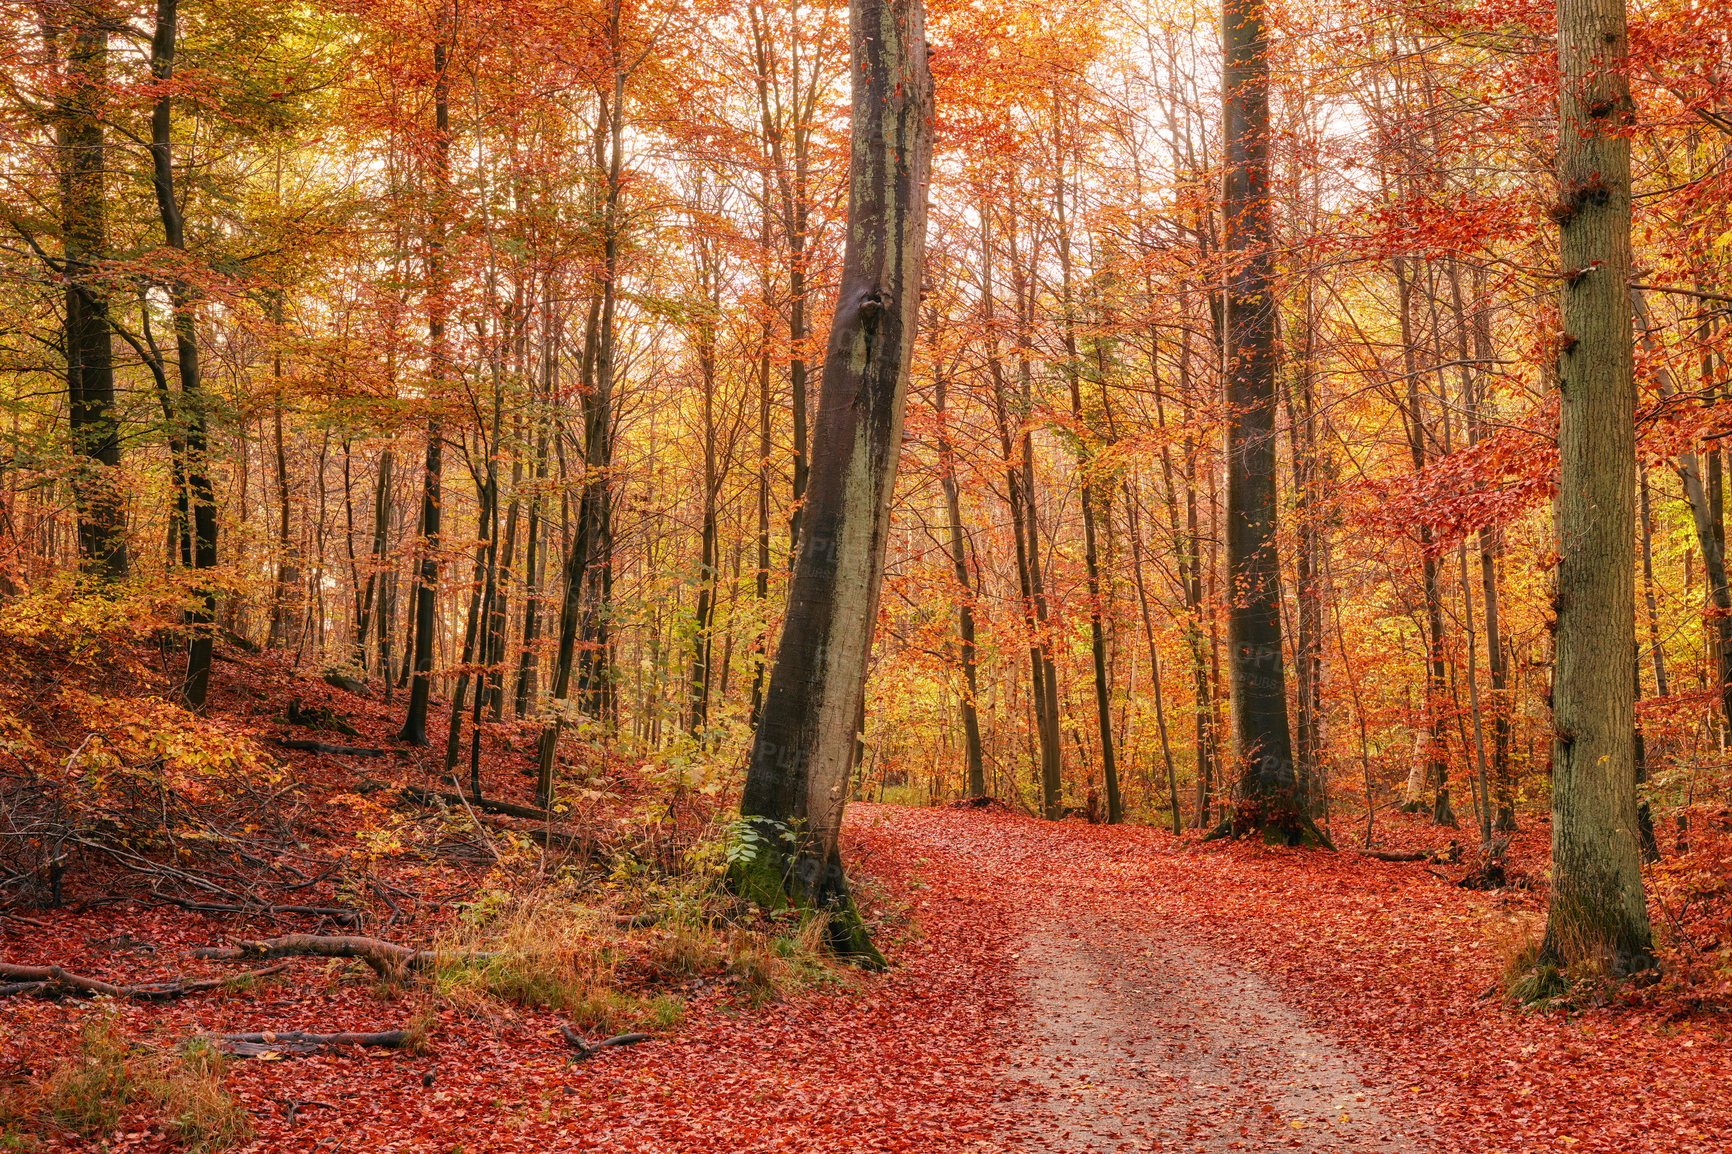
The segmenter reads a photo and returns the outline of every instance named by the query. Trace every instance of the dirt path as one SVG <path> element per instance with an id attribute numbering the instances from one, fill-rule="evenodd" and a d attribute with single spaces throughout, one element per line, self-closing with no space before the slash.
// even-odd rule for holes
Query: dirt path
<path id="1" fill-rule="evenodd" d="M 1150 923 L 1139 899 L 1176 860 L 1139 853 L 1131 846 L 1110 871 L 1085 870 L 1050 860 L 1040 874 L 1030 874 L 1028 855 L 1007 855 L 1002 842 L 969 844 L 970 828 L 953 823 L 929 832 L 907 819 L 897 821 L 900 836 L 918 842 L 934 863 L 933 888 L 941 896 L 954 869 L 972 872 L 971 890 L 1014 902 L 1012 957 L 1021 1026 L 1001 1078 L 1007 1109 L 997 1136 L 1004 1150 L 1077 1152 L 1150 1150 L 1196 1152 L 1282 1150 L 1351 1151 L 1355 1154 L 1418 1154 L 1431 1148 L 1422 1127 L 1400 1103 L 1399 1093 L 1265 979 L 1238 966 L 1182 932 Z M 1030 894 L 1030 877 L 1043 875 L 1055 881 L 1045 897 Z M 1003 828 L 982 824 L 981 838 L 997 837 Z M 1063 851 L 1057 840 L 1027 849 Z"/>

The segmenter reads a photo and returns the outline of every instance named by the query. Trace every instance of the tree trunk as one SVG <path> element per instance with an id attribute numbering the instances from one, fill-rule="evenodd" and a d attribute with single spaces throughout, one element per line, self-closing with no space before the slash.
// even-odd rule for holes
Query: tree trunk
<path id="1" fill-rule="evenodd" d="M 1556 571 L 1556 660 L 1553 691 L 1552 887 L 1542 958 L 1561 964 L 1598 961 L 1616 975 L 1651 967 L 1651 937 L 1639 864 L 1634 749 L 1634 598 L 1631 542 L 1636 492 L 1635 391 L 1629 282 L 1631 269 L 1631 165 L 1626 126 L 1635 116 L 1623 62 L 1628 51 L 1624 0 L 1559 0 L 1560 116 L 1558 147 L 1562 268 L 1560 316 L 1563 336 L 1558 357 L 1560 482 L 1555 508 L 1559 561 Z"/>
<path id="2" fill-rule="evenodd" d="M 967 563 L 966 542 L 962 525 L 959 487 L 955 467 L 955 450 L 950 438 L 947 421 L 947 379 L 934 347 L 934 402 L 937 430 L 940 481 L 945 500 L 951 563 L 957 584 L 959 644 L 959 653 L 964 679 L 964 693 L 960 704 L 964 730 L 967 784 L 966 791 L 969 797 L 983 797 L 986 793 L 983 756 L 977 706 L 978 686 L 974 594 Z M 929 327 L 936 347 L 938 329 L 935 309 Z"/>
<path id="3" fill-rule="evenodd" d="M 838 837 L 854 759 L 902 431 L 904 401 L 919 309 L 931 150 L 932 93 L 921 0 L 851 0 L 853 99 L 848 230 L 841 278 L 821 387 L 804 523 L 782 635 L 750 756 L 741 809 L 757 839 L 748 863 L 736 869 L 736 888 L 765 904 L 823 905 L 830 909 L 831 942 L 841 951 L 881 963 L 855 911 L 841 870 Z"/>
<path id="4" fill-rule="evenodd" d="M 1038 538 L 1031 544 L 1026 532 L 1031 520 L 1024 508 L 1032 494 L 1025 491 L 1025 479 L 1030 475 L 1019 467 L 1017 443 L 1027 444 L 1027 438 L 1013 438 L 1006 399 L 1005 375 L 999 354 L 992 275 L 992 253 L 989 210 L 982 204 L 982 311 L 986 329 L 986 354 L 992 385 L 993 412 L 1006 471 L 1006 492 L 1011 516 L 1019 589 L 1030 660 L 1030 701 L 1038 737 L 1044 812 L 1051 818 L 1061 817 L 1058 801 L 1060 754 L 1056 720 L 1048 711 L 1046 651 L 1043 636 L 1044 620 L 1036 594 L 1034 567 L 1038 564 Z"/>
<path id="5" fill-rule="evenodd" d="M 1432 528 L 1423 520 L 1418 527 L 1422 573 L 1422 591 L 1425 607 L 1426 678 L 1425 697 L 1428 734 L 1424 743 L 1424 782 L 1436 788 L 1433 823 L 1454 827 L 1457 823 L 1449 798 L 1447 732 L 1442 703 L 1447 672 L 1443 649 L 1443 614 Z M 1411 319 L 1412 288 L 1403 259 L 1393 261 L 1399 300 L 1406 398 L 1403 415 L 1415 474 L 1425 469 L 1428 457 L 1427 432 L 1420 395 L 1415 341 Z M 1423 801 L 1410 787 L 1407 809 L 1417 812 L 1423 809 Z"/>
<path id="6" fill-rule="evenodd" d="M 182 433 L 187 500 L 190 506 L 192 568 L 199 573 L 217 565 L 217 519 L 207 451 L 208 401 L 203 386 L 196 335 L 194 291 L 184 279 L 178 277 L 170 283 L 180 383 L 179 412 L 186 425 Z M 174 185 L 172 145 L 172 100 L 168 87 L 173 82 L 179 0 L 158 0 L 151 54 L 152 79 L 159 88 L 151 120 L 153 183 L 167 247 L 180 254 L 186 251 L 183 220 Z M 187 660 L 181 695 L 183 703 L 194 712 L 203 711 L 209 688 L 217 591 L 201 580 L 196 602 L 186 615 L 189 632 Z"/>
<path id="7" fill-rule="evenodd" d="M 66 85 L 55 106 L 58 148 L 63 158 L 61 185 L 66 290 L 64 331 L 69 409 L 69 431 L 74 453 L 85 458 L 70 478 L 77 509 L 80 568 L 85 575 L 103 583 L 122 581 L 129 575 L 124 496 L 119 487 L 120 434 L 115 405 L 109 303 L 96 266 L 109 255 L 104 124 L 110 93 L 108 66 L 109 16 L 95 5 L 73 5 L 67 9 L 72 22 L 65 64 Z"/>
<path id="8" fill-rule="evenodd" d="M 359 612 L 353 641 L 353 658 L 357 667 L 364 671 L 367 664 L 367 644 L 370 630 L 376 626 L 382 633 L 386 629 L 384 580 L 389 539 L 390 495 L 394 457 L 390 446 L 381 452 L 377 466 L 373 513 L 373 526 L 369 568 L 365 589 L 359 599 Z M 381 660 L 380 674 L 385 682 L 389 682 L 389 670 Z"/>
<path id="9" fill-rule="evenodd" d="M 1722 714 L 1728 726 L 1732 728 L 1732 593 L 1729 589 L 1721 535 L 1715 524 L 1712 501 L 1702 482 L 1699 455 L 1692 450 L 1679 453 L 1678 470 L 1702 555 L 1714 632 L 1713 637 Z M 1631 308 L 1645 349 L 1658 352 L 1659 344 L 1645 296 L 1639 289 L 1630 291 Z M 1676 396 L 1678 391 L 1669 371 L 1662 365 L 1656 370 L 1655 379 L 1664 400 Z"/>
<path id="10" fill-rule="evenodd" d="M 1237 799 L 1233 817 L 1217 831 L 1295 843 L 1326 840 L 1306 813 L 1295 768 L 1288 725 L 1281 630 L 1276 478 L 1276 311 L 1272 277 L 1269 165 L 1268 63 L 1262 0 L 1226 0 L 1223 10 L 1223 214 L 1228 275 L 1225 303 L 1224 364 L 1228 471 L 1225 541 L 1231 594 L 1228 613 L 1229 679 Z"/>
<path id="11" fill-rule="evenodd" d="M 565 565 L 565 585 L 552 697 L 558 703 L 568 696 L 575 661 L 580 705 L 592 718 L 602 718 L 608 705 L 608 615 L 611 596 L 612 543 L 613 359 L 620 244 L 620 205 L 624 142 L 624 99 L 627 75 L 620 39 L 620 10 L 616 0 L 609 12 L 613 70 L 612 86 L 598 122 L 594 159 L 607 180 L 602 225 L 603 259 L 598 299 L 591 306 L 591 323 L 586 338 L 586 389 L 584 399 L 584 476 L 574 534 Z M 537 801 L 551 807 L 553 768 L 565 712 L 557 708 L 540 737 Z"/>
<path id="12" fill-rule="evenodd" d="M 428 745 L 426 726 L 430 701 L 438 586 L 438 550 L 440 542 L 443 431 L 437 414 L 450 361 L 445 334 L 447 301 L 443 252 L 449 203 L 450 168 L 449 93 L 447 37 L 451 34 L 449 13 L 442 13 L 433 50 L 435 118 L 434 162 L 435 198 L 429 229 L 429 338 L 432 366 L 423 491 L 415 597 L 413 665 L 409 702 L 399 740 L 418 746 Z"/>
<path id="13" fill-rule="evenodd" d="M 1093 463 L 1080 389 L 1082 370 L 1077 341 L 1070 237 L 1066 209 L 1066 187 L 1061 160 L 1055 203 L 1063 311 L 1063 336 L 1074 430 L 1084 533 L 1085 574 L 1090 611 L 1091 649 L 1101 763 L 1107 794 L 1107 823 L 1119 824 L 1124 814 L 1115 758 L 1111 718 L 1111 689 L 1107 665 L 1104 614 L 1097 542 L 1097 505 L 1100 495 L 1097 479 L 1092 476 Z"/>

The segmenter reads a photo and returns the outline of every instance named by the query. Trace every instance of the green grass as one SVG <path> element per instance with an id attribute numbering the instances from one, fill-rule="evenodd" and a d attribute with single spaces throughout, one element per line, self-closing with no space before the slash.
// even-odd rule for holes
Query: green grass
<path id="1" fill-rule="evenodd" d="M 97 1016 L 84 1024 L 77 1053 L 51 1073 L 41 1087 L 35 1101 L 11 1109 L 94 1139 L 111 1132 L 130 1111 L 141 1110 L 175 1142 L 193 1152 L 214 1151 L 250 1139 L 252 1129 L 247 1113 L 223 1086 L 227 1060 L 205 1041 L 193 1040 L 176 1056 L 128 1043 L 112 1020 Z M 29 1131 L 20 1121 L 9 1121 L 1 1149 L 31 1149 Z"/>

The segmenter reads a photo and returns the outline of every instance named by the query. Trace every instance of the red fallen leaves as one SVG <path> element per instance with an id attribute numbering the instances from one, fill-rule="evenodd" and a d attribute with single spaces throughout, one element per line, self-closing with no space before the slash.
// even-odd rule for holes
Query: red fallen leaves
<path id="1" fill-rule="evenodd" d="M 1666 1005 L 1600 1009 L 1567 1016 L 1513 1011 L 1480 996 L 1499 976 L 1498 940 L 1510 930 L 1495 897 L 1457 890 L 1420 869 L 1340 855 L 1241 844 L 1184 848 L 1156 830 L 1044 825 L 1024 818 L 908 810 L 887 818 L 895 827 L 932 845 L 969 843 L 969 862 L 1051 892 L 1072 911 L 1086 907 L 1130 926 L 1177 928 L 1193 941 L 1270 977 L 1326 1029 L 1433 1119 L 1438 1149 L 1470 1151 L 1725 1151 L 1732 1142 L 1732 1052 L 1724 1013 L 1669 1023 Z M 1518 850 L 1538 840 L 1524 833 Z"/>
<path id="2" fill-rule="evenodd" d="M 1664 1005 L 1545 1015 L 1514 1012 L 1479 997 L 1497 975 L 1496 943 L 1509 916 L 1493 896 L 1457 891 L 1418 867 L 1243 844 L 1197 847 L 1152 830 L 1044 823 L 994 811 L 855 808 L 849 826 L 849 860 L 913 909 L 915 934 L 890 946 L 892 973 L 752 1012 L 700 998 L 674 1036 L 572 1066 L 552 1016 L 503 1007 L 489 1019 L 443 1014 L 433 1056 L 345 1053 L 233 1066 L 229 1084 L 255 1117 L 255 1149 L 741 1151 L 940 1151 L 1029 1149 L 1030 1115 L 1060 1130 L 1069 1102 L 1006 1076 L 1006 1054 L 1032 1023 L 1012 978 L 1021 935 L 1049 909 L 1110 920 L 1129 931 L 1175 933 L 1210 953 L 1267 976 L 1430 1124 L 1439 1151 L 1724 1151 L 1732 1140 L 1732 1058 L 1723 1015 L 1667 1023 Z M 293 982 L 167 1006 L 118 1006 L 127 1034 L 164 1044 L 197 1030 L 379 1027 L 410 1017 L 421 994 L 381 1003 L 364 983 L 324 976 L 321 963 L 300 962 Z M 157 956 L 112 952 L 108 967 L 167 968 L 174 948 L 209 936 L 210 924 L 172 910 L 103 911 L 82 920 L 51 914 L 52 931 L 29 928 L 32 944 L 97 961 L 95 941 L 124 921 L 133 937 L 157 941 Z M 0 1068 L 65 1047 L 82 1010 L 67 1004 L 11 1003 L 0 1026 Z M 160 1150 L 162 1137 L 125 1123 L 109 1150 Z M 1514 865 L 1530 865 L 1544 831 L 1517 838 Z M 21 935 L 8 931 L 5 952 L 16 955 Z"/>

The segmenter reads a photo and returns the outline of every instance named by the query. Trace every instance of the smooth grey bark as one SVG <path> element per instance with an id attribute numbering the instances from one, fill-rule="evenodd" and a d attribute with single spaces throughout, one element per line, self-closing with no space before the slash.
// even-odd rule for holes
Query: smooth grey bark
<path id="1" fill-rule="evenodd" d="M 1288 842 L 1327 841 L 1306 813 L 1292 753 L 1285 688 L 1277 520 L 1275 411 L 1277 358 L 1269 186 L 1268 48 L 1262 0 L 1225 0 L 1222 19 L 1223 149 L 1222 211 L 1227 268 L 1223 352 L 1228 473 L 1225 542 L 1230 593 L 1228 613 L 1229 673 L 1236 802 L 1232 817 L 1216 831 Z"/>
<path id="2" fill-rule="evenodd" d="M 830 908 L 831 941 L 839 950 L 879 962 L 849 898 L 837 842 L 850 781 L 888 532 L 890 505 L 899 456 L 907 385 L 917 326 L 926 226 L 926 191 L 931 162 L 933 101 L 921 0 L 851 0 L 850 13 L 852 105 L 848 224 L 841 278 L 822 378 L 805 515 L 785 621 L 748 762 L 741 812 L 760 845 L 734 877 L 739 890 L 773 906 L 786 901 Z"/>
<path id="3" fill-rule="evenodd" d="M 1636 509 L 1635 389 L 1631 306 L 1631 165 L 1626 126 L 1635 116 L 1623 62 L 1628 51 L 1625 0 L 1559 0 L 1560 117 L 1557 165 L 1560 200 L 1554 215 L 1561 227 L 1560 349 L 1558 357 L 1560 481 L 1556 503 L 1556 647 L 1553 691 L 1552 888 L 1541 958 L 1558 963 L 1596 962 L 1617 975 L 1652 967 L 1651 939 L 1638 853 L 1634 711 L 1635 645 L 1632 533 Z"/>

